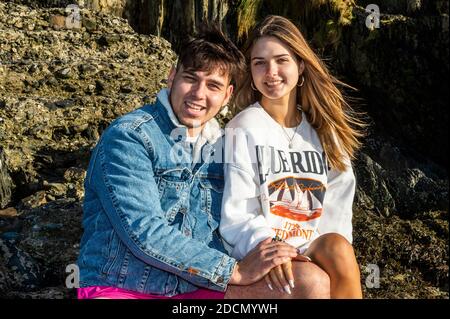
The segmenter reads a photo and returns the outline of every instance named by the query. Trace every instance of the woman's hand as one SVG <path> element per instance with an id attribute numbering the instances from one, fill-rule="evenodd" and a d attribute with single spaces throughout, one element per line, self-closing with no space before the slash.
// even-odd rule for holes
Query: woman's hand
<path id="1" fill-rule="evenodd" d="M 291 295 L 291 288 L 295 287 L 293 274 L 292 267 L 292 262 L 290 259 L 289 261 L 280 265 L 276 266 L 264 277 L 267 285 L 271 291 L 275 285 L 281 292 L 285 292 Z M 312 260 L 307 256 L 299 254 L 292 259 L 303 262 L 309 262 Z"/>
<path id="2" fill-rule="evenodd" d="M 297 252 L 295 248 L 283 242 L 272 242 L 271 238 L 267 238 L 267 239 L 259 243 L 245 258 L 238 262 L 234 270 L 229 283 L 236 285 L 247 285 L 258 281 L 268 274 L 273 268 L 288 262 L 297 256 Z"/>

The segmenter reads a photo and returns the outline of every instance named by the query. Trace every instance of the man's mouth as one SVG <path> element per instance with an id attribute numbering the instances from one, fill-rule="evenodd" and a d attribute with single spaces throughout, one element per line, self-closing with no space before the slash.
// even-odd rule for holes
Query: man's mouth
<path id="1" fill-rule="evenodd" d="M 189 101 L 185 101 L 186 110 L 187 110 L 189 114 L 195 115 L 203 111 L 203 110 L 207 108 L 203 106 Z"/>

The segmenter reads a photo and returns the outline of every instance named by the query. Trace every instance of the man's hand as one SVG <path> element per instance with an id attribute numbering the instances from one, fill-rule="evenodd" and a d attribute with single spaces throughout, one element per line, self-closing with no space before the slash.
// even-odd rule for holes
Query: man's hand
<path id="1" fill-rule="evenodd" d="M 238 285 L 248 285 L 258 281 L 268 274 L 271 269 L 277 266 L 290 262 L 291 259 L 297 256 L 297 252 L 295 248 L 283 242 L 272 242 L 272 238 L 268 238 L 261 242 L 251 251 L 248 254 L 244 259 L 237 263 L 230 280 L 229 284 Z"/>

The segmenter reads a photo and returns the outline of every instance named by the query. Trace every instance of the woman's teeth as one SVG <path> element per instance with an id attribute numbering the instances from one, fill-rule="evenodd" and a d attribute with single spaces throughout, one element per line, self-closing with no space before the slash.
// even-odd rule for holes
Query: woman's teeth
<path id="1" fill-rule="evenodd" d="M 268 81 L 267 80 L 266 85 L 271 86 L 276 86 L 282 83 L 282 81 L 280 80 L 276 80 L 278 81 Z"/>

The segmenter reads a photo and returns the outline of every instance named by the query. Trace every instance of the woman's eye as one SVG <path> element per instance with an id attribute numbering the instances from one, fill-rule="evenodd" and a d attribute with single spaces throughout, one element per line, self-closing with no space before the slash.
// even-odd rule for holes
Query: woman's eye
<path id="1" fill-rule="evenodd" d="M 264 61 L 257 61 L 253 64 L 256 65 L 262 65 L 266 62 Z"/>

